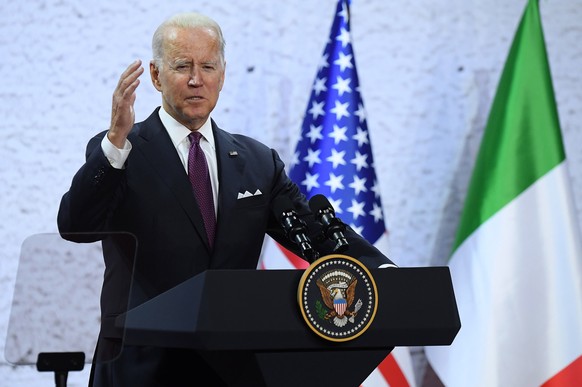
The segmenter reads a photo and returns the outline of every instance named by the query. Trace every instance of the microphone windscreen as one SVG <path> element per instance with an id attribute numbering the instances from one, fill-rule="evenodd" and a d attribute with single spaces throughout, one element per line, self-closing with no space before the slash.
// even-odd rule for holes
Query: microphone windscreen
<path id="1" fill-rule="evenodd" d="M 290 211 L 295 211 L 294 206 L 291 200 L 286 196 L 276 196 L 273 202 L 273 212 L 277 220 L 280 222 L 282 217 L 283 213 Z"/>
<path id="2" fill-rule="evenodd" d="M 313 214 L 317 214 L 322 210 L 330 208 L 334 214 L 335 213 L 331 204 L 325 196 L 321 194 L 315 194 L 309 201 L 309 206 Z"/>

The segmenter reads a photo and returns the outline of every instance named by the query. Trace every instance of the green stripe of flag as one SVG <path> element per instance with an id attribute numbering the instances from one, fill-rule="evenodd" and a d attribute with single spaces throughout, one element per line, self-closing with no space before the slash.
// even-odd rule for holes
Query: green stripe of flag
<path id="1" fill-rule="evenodd" d="M 565 159 L 558 117 L 537 0 L 529 0 L 512 44 L 498 87 L 484 134 L 469 187 L 453 251 L 473 232 L 483 223 L 550 170 Z"/>

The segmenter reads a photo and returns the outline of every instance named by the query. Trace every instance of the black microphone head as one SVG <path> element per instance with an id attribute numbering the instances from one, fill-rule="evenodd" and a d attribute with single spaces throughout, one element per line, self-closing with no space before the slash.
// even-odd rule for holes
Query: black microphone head
<path id="1" fill-rule="evenodd" d="M 324 195 L 320 194 L 317 194 L 310 198 L 309 202 L 309 206 L 313 214 L 317 215 L 320 211 L 325 210 L 331 210 L 332 214 L 336 215 L 335 214 L 333 207 L 329 201 Z"/>
<path id="2" fill-rule="evenodd" d="M 274 198 L 272 209 L 277 221 L 281 223 L 283 216 L 283 214 L 295 211 L 294 205 L 290 199 L 286 196 L 278 196 Z"/>
<path id="3" fill-rule="evenodd" d="M 282 226 L 287 238 L 299 246 L 303 258 L 310 262 L 314 261 L 319 257 L 319 253 L 312 247 L 309 238 L 306 234 L 307 230 L 305 222 L 299 218 L 292 202 L 290 198 L 285 196 L 279 196 L 274 199 L 272 208 L 277 220 Z"/>

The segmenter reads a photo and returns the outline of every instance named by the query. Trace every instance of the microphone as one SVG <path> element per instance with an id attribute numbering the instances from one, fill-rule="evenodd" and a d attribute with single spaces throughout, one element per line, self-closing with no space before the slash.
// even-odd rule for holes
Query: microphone
<path id="1" fill-rule="evenodd" d="M 277 219 L 282 226 L 286 234 L 287 238 L 295 243 L 299 246 L 302 255 L 304 259 L 311 263 L 319 258 L 319 253 L 312 247 L 310 239 L 306 234 L 307 232 L 307 228 L 306 224 L 303 220 L 299 219 L 295 210 L 293 204 L 289 198 L 284 196 L 277 196 L 273 203 L 273 211 Z"/>
<path id="2" fill-rule="evenodd" d="M 325 196 L 320 194 L 316 194 L 309 201 L 309 205 L 313 214 L 315 215 L 317 221 L 323 225 L 323 234 L 337 244 L 334 249 L 334 252 L 343 252 L 349 247 L 348 242 L 344 234 L 346 226 L 340 219 L 335 216 L 335 212 L 331 204 Z"/>

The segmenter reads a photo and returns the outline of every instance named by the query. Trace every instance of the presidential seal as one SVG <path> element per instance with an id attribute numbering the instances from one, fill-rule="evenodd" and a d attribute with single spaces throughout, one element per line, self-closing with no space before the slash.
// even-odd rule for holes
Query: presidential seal
<path id="1" fill-rule="evenodd" d="M 351 340 L 363 334 L 374 319 L 378 302 L 377 288 L 373 278 L 367 268 L 354 258 L 339 254 L 331 254 L 318 259 L 307 268 L 302 276 L 298 289 L 298 300 L 303 318 L 309 327 L 317 334 L 327 340 L 339 342 Z"/>

